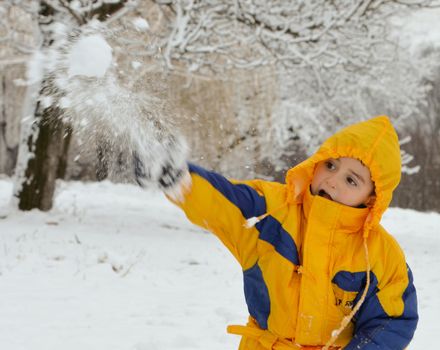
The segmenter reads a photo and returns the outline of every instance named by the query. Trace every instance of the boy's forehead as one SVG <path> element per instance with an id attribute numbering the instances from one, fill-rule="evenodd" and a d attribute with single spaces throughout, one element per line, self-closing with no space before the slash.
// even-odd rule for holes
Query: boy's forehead
<path id="1" fill-rule="evenodd" d="M 363 166 L 367 168 L 361 160 L 356 158 L 350 157 L 339 157 L 341 158 L 336 158 L 337 161 L 341 162 L 347 162 L 351 164 L 358 164 Z"/>

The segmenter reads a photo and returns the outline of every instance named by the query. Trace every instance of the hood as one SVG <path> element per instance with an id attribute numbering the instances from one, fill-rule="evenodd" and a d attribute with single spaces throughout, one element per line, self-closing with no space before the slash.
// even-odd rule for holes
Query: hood
<path id="1" fill-rule="evenodd" d="M 364 237 L 367 237 L 372 228 L 378 225 L 384 212 L 388 207 L 392 199 L 393 190 L 399 185 L 401 174 L 401 162 L 400 149 L 397 135 L 388 117 L 384 116 L 379 116 L 366 121 L 351 125 L 341 130 L 326 140 L 321 146 L 316 153 L 303 162 L 294 167 L 287 172 L 286 179 L 288 190 L 288 202 L 300 202 L 305 191 L 310 186 L 316 164 L 330 158 L 351 157 L 359 160 L 369 168 L 375 187 L 376 198 L 364 225 Z"/>

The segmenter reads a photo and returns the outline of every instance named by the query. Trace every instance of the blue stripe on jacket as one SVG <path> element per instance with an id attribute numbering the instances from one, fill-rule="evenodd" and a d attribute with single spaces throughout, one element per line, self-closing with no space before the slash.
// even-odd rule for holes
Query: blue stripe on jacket
<path id="1" fill-rule="evenodd" d="M 379 349 L 386 350 L 395 350 L 404 349 L 409 343 L 412 338 L 418 322 L 417 305 L 417 299 L 411 271 L 408 266 L 408 276 L 409 280 L 408 285 L 402 296 L 404 304 L 404 311 L 402 315 L 398 317 L 389 317 L 381 305 L 377 295 L 377 278 L 371 271 L 371 284 L 365 301 L 355 316 L 354 320 L 355 324 L 354 334 L 353 338 L 343 350 L 375 350 Z M 341 271 L 336 274 L 332 281 L 342 289 L 349 291 L 358 291 L 359 293 L 354 302 L 355 303 L 359 300 L 362 290 L 365 285 L 366 273 L 364 272 L 351 273 L 346 271 Z"/>
<path id="2" fill-rule="evenodd" d="M 244 184 L 233 184 L 221 175 L 214 172 L 211 172 L 193 164 L 189 164 L 189 172 L 197 174 L 206 180 L 217 190 L 222 194 L 241 211 L 242 215 L 247 219 L 254 216 L 258 216 L 264 214 L 266 211 L 266 202 L 264 197 L 259 195 L 253 188 Z"/>
<path id="3" fill-rule="evenodd" d="M 297 248 L 295 243 L 292 237 L 288 233 L 281 225 L 278 221 L 271 216 L 269 216 L 255 225 L 257 229 L 258 229 L 260 233 L 259 238 L 271 244 L 279 254 L 291 262 L 295 265 L 300 265 L 299 257 Z"/>
<path id="4" fill-rule="evenodd" d="M 244 284 L 244 291 L 249 313 L 257 322 L 261 329 L 266 329 L 268 328 L 267 322 L 270 312 L 270 301 L 268 289 L 264 281 L 261 270 L 257 262 L 254 266 L 243 272 Z"/>

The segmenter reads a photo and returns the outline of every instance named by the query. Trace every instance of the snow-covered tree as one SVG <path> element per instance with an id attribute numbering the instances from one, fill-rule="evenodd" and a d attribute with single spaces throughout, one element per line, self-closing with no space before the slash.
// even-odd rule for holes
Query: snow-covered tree
<path id="1" fill-rule="evenodd" d="M 234 95 L 235 103 L 245 106 L 236 114 L 237 134 L 226 136 L 224 143 L 238 151 L 242 146 L 257 153 L 258 161 L 268 160 L 273 163 L 284 154 L 288 156 L 293 143 L 301 143 L 307 151 L 334 129 L 341 125 L 377 113 L 391 112 L 396 120 L 402 120 L 417 108 L 417 101 L 424 92 L 407 61 L 395 53 L 396 45 L 389 39 L 387 18 L 401 9 L 435 6 L 437 1 L 417 0 L 357 0 L 318 1 L 264 0 L 159 0 L 137 1 L 95 0 L 32 0 L 33 7 L 28 7 L 29 2 L 10 1 L 32 10 L 39 22 L 44 47 L 50 47 L 58 43 L 53 36 L 55 22 L 63 22 L 73 32 L 94 17 L 111 24 L 111 43 L 116 53 L 130 57 L 131 71 L 121 64 L 117 78 L 128 88 L 139 89 L 144 78 L 151 78 L 153 71 L 168 71 L 188 77 L 201 77 L 205 79 L 226 79 L 236 72 L 244 72 L 268 67 L 276 101 L 271 107 L 252 116 L 246 115 L 246 101 L 239 101 L 241 94 Z M 50 208 L 55 176 L 40 172 L 59 167 L 59 155 L 48 157 L 51 141 L 56 154 L 61 149 L 65 130 L 56 123 L 46 121 L 60 120 L 55 116 L 65 114 L 65 109 L 59 103 L 63 93 L 59 91 L 53 94 L 52 80 L 45 78 L 42 83 L 28 133 L 21 143 L 29 148 L 19 158 L 25 161 L 17 170 L 25 175 L 18 192 L 21 200 L 20 208 Z M 130 10 L 138 17 L 123 16 Z M 43 96 L 55 97 L 54 101 Z M 38 150 L 44 150 L 41 157 Z"/>
<path id="2" fill-rule="evenodd" d="M 237 119 L 237 129 L 244 131 L 237 139 L 246 139 L 241 148 L 234 140 L 225 140 L 225 143 L 233 144 L 235 153 L 251 148 L 260 161 L 267 160 L 281 168 L 286 166 L 280 159 L 299 143 L 309 152 L 328 135 L 343 124 L 354 122 L 372 115 L 389 113 L 397 125 L 402 124 L 407 117 L 418 111 L 419 103 L 426 94 L 425 86 L 420 83 L 421 78 L 412 61 L 400 53 L 396 43 L 390 36 L 389 18 L 402 10 L 412 10 L 440 5 L 437 1 L 324 1 L 190 1 L 173 1 L 160 0 L 151 2 L 143 16 L 148 19 L 150 44 L 146 46 L 132 42 L 135 54 L 155 55 L 163 60 L 164 67 L 187 76 L 220 77 L 228 79 L 230 70 L 255 70 L 267 65 L 273 67 L 273 85 L 279 86 L 274 93 L 278 97 L 270 112 L 270 117 L 246 115 L 247 100 L 237 101 L 244 107 L 237 113 L 243 117 Z M 244 176 L 241 171 L 232 175 Z M 240 93 L 232 98 L 240 98 Z"/>
<path id="3" fill-rule="evenodd" d="M 0 2 L 0 9 L 0 108 L 0 173 L 5 173 L 11 175 L 16 162 L 18 147 L 19 124 L 16 120 L 20 113 L 20 109 L 26 92 L 26 87 L 21 84 L 15 84 L 9 83 L 23 76 L 26 63 L 29 59 L 31 51 L 37 46 L 38 38 L 35 31 L 36 27 L 31 24 L 31 15 L 18 7 L 13 6 L 12 2 Z"/>
<path id="4" fill-rule="evenodd" d="M 385 43 L 386 18 L 403 7 L 422 7 L 435 5 L 435 1 L 419 0 L 410 1 L 392 0 L 385 1 L 379 0 L 296 1 L 284 0 L 231 0 L 227 1 L 213 0 L 208 1 L 188 0 L 175 1 L 169 0 L 155 0 L 161 12 L 161 24 L 156 27 L 157 43 L 163 50 L 163 56 L 168 66 L 173 66 L 173 62 L 185 62 L 189 70 L 211 69 L 217 71 L 222 71 L 235 67 L 251 68 L 272 63 L 282 64 L 286 67 L 295 67 L 299 65 L 318 69 L 329 69 L 338 65 L 342 65 L 349 69 L 364 67 L 369 64 L 374 57 L 381 54 L 380 50 Z"/>

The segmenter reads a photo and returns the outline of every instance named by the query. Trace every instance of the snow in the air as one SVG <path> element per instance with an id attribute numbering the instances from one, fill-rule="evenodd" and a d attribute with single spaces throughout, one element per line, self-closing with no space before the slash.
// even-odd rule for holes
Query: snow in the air
<path id="1" fill-rule="evenodd" d="M 34 84 L 40 82 L 42 79 L 45 60 L 45 56 L 39 51 L 38 51 L 34 53 L 33 53 L 32 57 L 27 64 L 26 75 L 26 83 L 29 84 Z"/>
<path id="2" fill-rule="evenodd" d="M 107 182 L 97 183 L 59 183 L 54 209 L 47 213 L 37 211 L 25 212 L 12 211 L 0 218 L 0 342 L 2 349 L 19 350 L 211 350 L 237 349 L 238 337 L 227 334 L 225 329 L 228 324 L 242 324 L 246 322 L 247 313 L 242 290 L 242 275 L 239 265 L 216 237 L 190 224 L 180 210 L 165 199 L 162 193 L 142 190 L 135 186 Z M 426 350 L 437 344 L 440 331 L 438 316 L 440 309 L 440 238 L 439 233 L 440 215 L 400 209 L 390 209 L 384 216 L 383 223 L 395 236 L 404 249 L 413 272 L 419 299 L 420 323 L 410 350 Z M 12 186 L 10 179 L 0 180 L 0 208 L 8 204 Z"/>
<path id="3" fill-rule="evenodd" d="M 97 34 L 83 37 L 75 43 L 70 51 L 68 59 L 69 64 L 68 73 L 68 77 L 70 78 L 74 76 L 99 77 L 103 77 L 112 63 L 112 49 L 110 46 L 102 36 Z"/>

